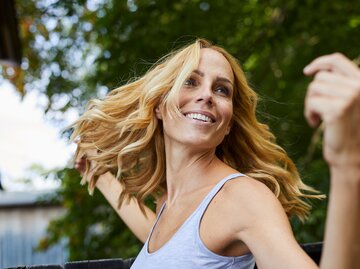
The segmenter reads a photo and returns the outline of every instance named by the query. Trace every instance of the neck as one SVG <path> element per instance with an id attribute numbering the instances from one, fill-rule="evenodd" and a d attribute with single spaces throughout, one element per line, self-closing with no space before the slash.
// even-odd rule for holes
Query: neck
<path id="1" fill-rule="evenodd" d="M 165 143 L 166 159 L 166 169 L 167 191 L 167 205 L 174 203 L 178 198 L 197 190 L 208 185 L 213 184 L 214 180 L 221 178 L 223 174 L 227 175 L 235 170 L 230 171 L 230 168 L 217 158 L 215 154 L 215 149 L 195 151 L 187 145 L 186 146 L 176 145 L 177 146 L 171 145 Z"/>

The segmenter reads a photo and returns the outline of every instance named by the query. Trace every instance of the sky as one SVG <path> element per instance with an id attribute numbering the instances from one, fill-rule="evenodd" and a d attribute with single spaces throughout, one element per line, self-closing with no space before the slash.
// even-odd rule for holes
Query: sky
<path id="1" fill-rule="evenodd" d="M 21 101 L 21 97 L 10 83 L 3 80 L 0 84 L 0 165 L 1 181 L 6 191 L 22 191 L 32 189 L 52 189 L 57 187 L 60 183 L 53 180 L 44 180 L 42 176 L 28 169 L 33 165 L 37 165 L 47 170 L 64 167 L 66 164 L 71 165 L 71 157 L 75 151 L 75 145 L 60 137 L 61 129 L 66 125 L 58 126 L 45 118 L 41 104 L 45 97 L 36 91 L 28 92 Z M 70 123 L 78 117 L 77 113 L 73 111 L 65 116 L 66 124 Z M 29 183 L 24 183 L 24 179 L 30 179 Z"/>

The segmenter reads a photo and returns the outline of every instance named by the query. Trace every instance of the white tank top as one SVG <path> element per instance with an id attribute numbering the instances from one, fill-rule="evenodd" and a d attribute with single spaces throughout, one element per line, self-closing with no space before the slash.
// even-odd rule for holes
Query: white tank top
<path id="1" fill-rule="evenodd" d="M 165 207 L 165 202 L 158 215 L 155 223 L 148 238 L 133 264 L 131 269 L 189 269 L 222 269 L 226 268 L 237 269 L 253 269 L 255 264 L 254 258 L 252 254 L 247 254 L 242 256 L 232 257 L 218 255 L 207 248 L 202 241 L 200 237 L 200 222 L 203 215 L 208 206 L 214 197 L 227 181 L 243 175 L 244 174 L 232 174 L 223 179 L 214 186 L 197 208 L 188 218 L 171 238 L 159 249 L 149 254 L 148 247 L 149 240 L 158 221 Z"/>

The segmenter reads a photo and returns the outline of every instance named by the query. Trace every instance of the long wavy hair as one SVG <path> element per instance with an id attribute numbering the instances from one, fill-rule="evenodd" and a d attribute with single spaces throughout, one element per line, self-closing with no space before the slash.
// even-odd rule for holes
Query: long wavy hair
<path id="1" fill-rule="evenodd" d="M 230 132 L 216 150 L 217 157 L 225 163 L 237 170 L 265 184 L 275 195 L 279 200 L 288 216 L 296 215 L 302 220 L 308 214 L 311 207 L 303 198 L 317 198 L 321 197 L 315 190 L 302 182 L 295 165 L 282 148 L 276 144 L 274 135 L 270 132 L 268 126 L 258 121 L 256 117 L 257 95 L 249 86 L 238 61 L 222 48 L 214 45 L 203 39 L 199 39 L 191 44 L 169 54 L 161 59 L 143 76 L 112 91 L 102 100 L 91 100 L 85 113 L 73 124 L 74 131 L 71 139 L 78 139 L 78 148 L 75 159 L 83 156 L 88 150 L 97 149 L 97 154 L 87 156 L 87 163 L 83 179 L 89 182 L 89 189 L 92 193 L 99 175 L 109 171 L 114 174 L 123 186 L 124 190 L 119 197 L 119 207 L 126 198 L 135 197 L 138 201 L 143 211 L 143 200 L 150 195 L 157 197 L 161 193 L 166 192 L 165 169 L 166 171 L 164 142 L 162 124 L 155 115 L 155 108 L 161 103 L 169 113 L 180 113 L 178 102 L 179 92 L 184 82 L 197 67 L 200 59 L 200 49 L 205 48 L 210 48 L 219 52 L 227 59 L 231 66 L 235 77 L 234 85 L 232 126 Z M 91 161 L 96 165 L 90 166 Z"/>

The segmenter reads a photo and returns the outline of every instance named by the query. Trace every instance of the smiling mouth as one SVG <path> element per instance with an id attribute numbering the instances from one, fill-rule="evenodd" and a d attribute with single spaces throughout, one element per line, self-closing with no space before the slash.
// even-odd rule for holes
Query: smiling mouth
<path id="1" fill-rule="evenodd" d="M 208 122 L 211 123 L 215 122 L 214 120 L 207 116 L 199 113 L 188 113 L 183 115 L 185 116 L 185 117 L 197 120 L 204 122 Z"/>

